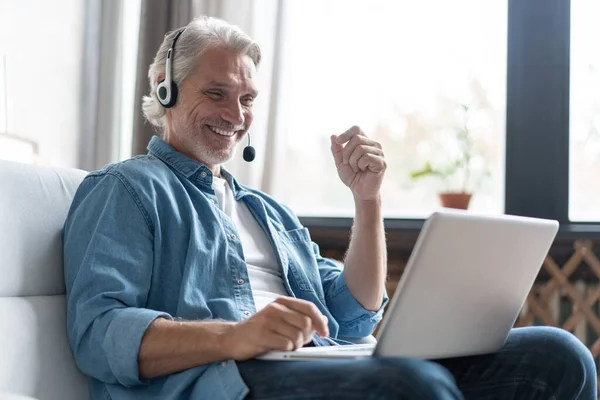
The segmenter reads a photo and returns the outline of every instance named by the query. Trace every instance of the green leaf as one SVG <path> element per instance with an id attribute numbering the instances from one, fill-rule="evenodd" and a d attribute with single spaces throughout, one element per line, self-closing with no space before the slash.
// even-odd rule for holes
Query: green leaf
<path id="1" fill-rule="evenodd" d="M 427 162 L 423 168 L 419 170 L 412 171 L 411 173 L 411 177 L 412 179 L 416 179 L 428 176 L 432 176 L 445 177 L 448 175 L 444 172 L 439 170 L 433 169 L 433 168 L 429 162 Z"/>

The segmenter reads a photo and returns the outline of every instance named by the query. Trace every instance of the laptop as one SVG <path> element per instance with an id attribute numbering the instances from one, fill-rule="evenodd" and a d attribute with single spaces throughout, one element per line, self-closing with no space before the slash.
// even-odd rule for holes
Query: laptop
<path id="1" fill-rule="evenodd" d="M 257 358 L 265 360 L 309 360 L 364 357 L 411 357 L 425 359 L 437 359 L 493 353 L 501 348 L 515 322 L 557 233 L 559 225 L 558 221 L 507 215 L 488 215 L 459 210 L 442 209 L 433 213 L 425 222 L 376 336 L 377 343 L 338 346 L 304 347 L 294 351 L 272 351 Z"/>

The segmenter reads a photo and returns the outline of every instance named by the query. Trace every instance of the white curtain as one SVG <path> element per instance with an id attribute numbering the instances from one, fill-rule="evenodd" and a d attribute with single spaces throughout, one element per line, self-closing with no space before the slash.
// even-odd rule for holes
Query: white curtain
<path id="1" fill-rule="evenodd" d="M 116 161 L 119 156 L 119 145 L 121 114 L 122 67 L 122 53 L 123 5 L 121 0 L 87 0 L 85 8 L 85 23 L 83 67 L 80 98 L 81 102 L 80 137 L 80 143 L 78 167 L 87 170 L 97 169 L 108 163 Z"/>

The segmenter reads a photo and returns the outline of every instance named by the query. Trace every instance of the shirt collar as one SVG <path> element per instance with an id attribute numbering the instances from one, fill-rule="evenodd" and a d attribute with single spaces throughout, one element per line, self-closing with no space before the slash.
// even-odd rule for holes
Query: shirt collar
<path id="1" fill-rule="evenodd" d="M 151 139 L 147 147 L 149 154 L 158 158 L 166 164 L 183 175 L 188 179 L 197 173 L 197 178 L 205 184 L 212 187 L 212 182 L 213 176 L 212 172 L 208 167 L 201 163 L 188 157 L 182 153 L 176 150 L 161 138 L 155 135 Z M 227 170 L 221 165 L 221 177 L 228 182 L 235 196 L 241 195 L 244 190 Z"/>

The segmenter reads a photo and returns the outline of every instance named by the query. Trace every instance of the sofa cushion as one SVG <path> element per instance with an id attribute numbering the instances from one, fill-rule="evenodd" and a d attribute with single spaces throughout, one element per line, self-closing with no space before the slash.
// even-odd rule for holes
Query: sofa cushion
<path id="1" fill-rule="evenodd" d="M 0 297 L 0 364 L 0 392 L 7 391 L 45 400 L 80 400 L 89 398 L 86 378 L 77 368 L 67 341 L 66 330 L 66 307 L 64 294 L 57 296 L 39 296 L 6 298 Z"/>
<path id="2" fill-rule="evenodd" d="M 61 232 L 71 202 L 76 190 L 87 172 L 79 170 L 43 167 L 0 160 L 0 277 L 0 297 L 61 294 L 65 293 L 63 269 Z"/>

